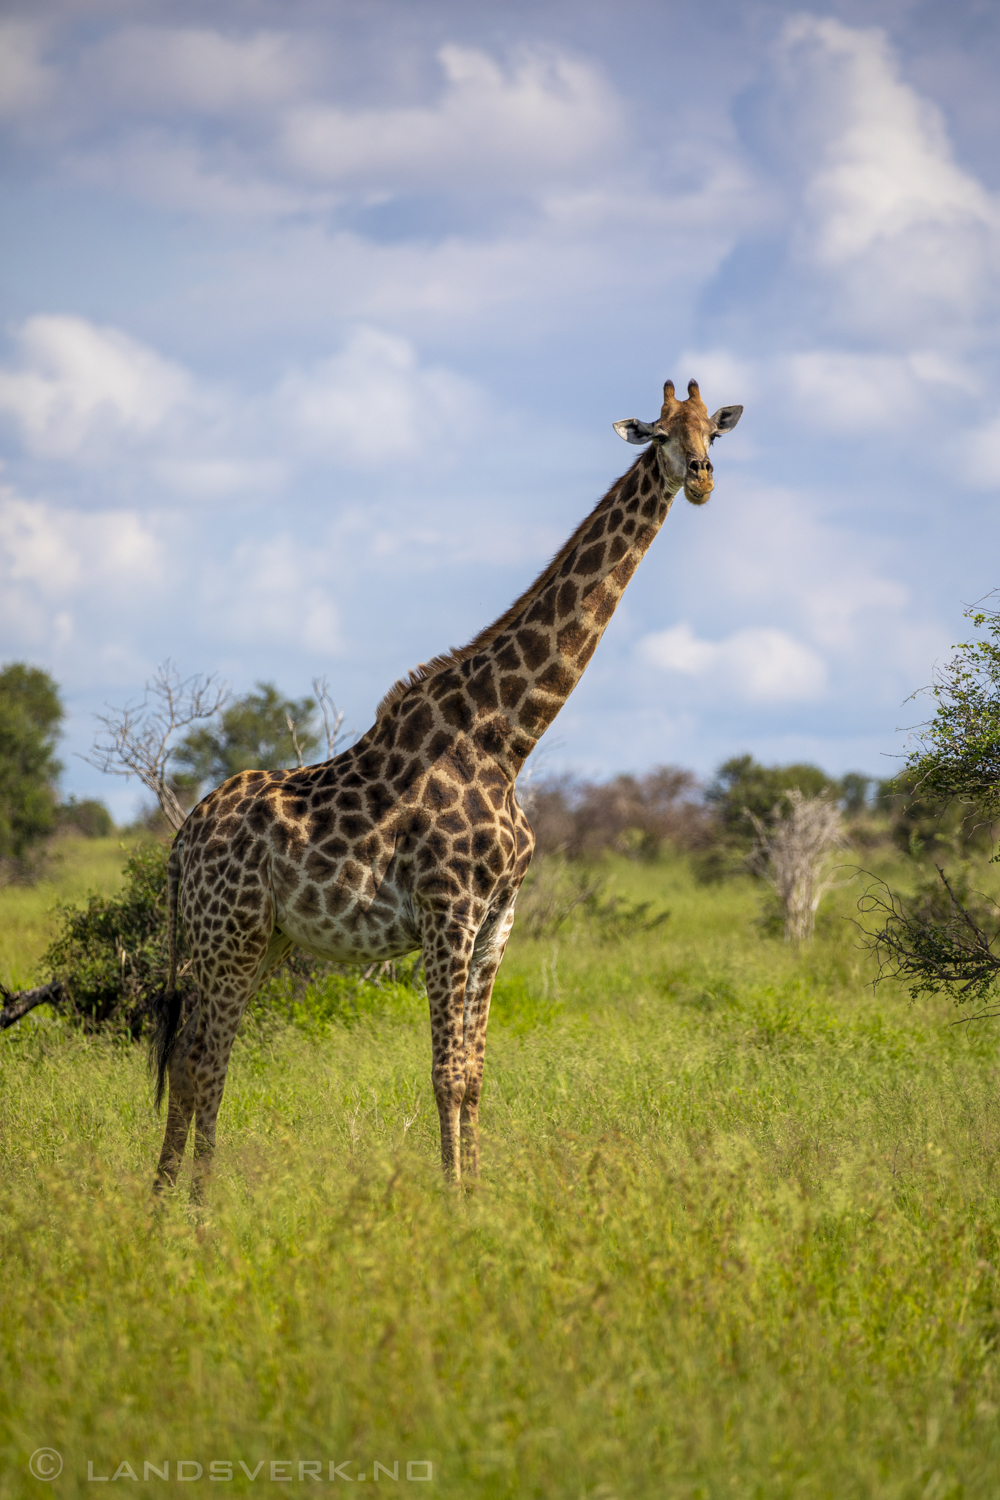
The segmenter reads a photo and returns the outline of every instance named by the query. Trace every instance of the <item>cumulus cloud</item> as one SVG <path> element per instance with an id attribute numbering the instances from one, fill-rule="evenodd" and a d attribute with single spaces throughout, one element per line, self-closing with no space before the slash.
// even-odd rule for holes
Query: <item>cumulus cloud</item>
<path id="1" fill-rule="evenodd" d="M 985 488 L 1000 488 L 1000 412 L 972 433 L 965 447 L 964 462 L 965 477 L 974 485 Z"/>
<path id="2" fill-rule="evenodd" d="M 13 368 L 0 369 L 0 409 L 16 422 L 29 449 L 38 454 L 63 458 L 74 456 L 99 435 L 110 437 L 146 437 L 192 399 L 194 384 L 185 370 L 117 329 L 99 326 L 77 316 L 37 315 L 23 323 L 15 336 L 21 358 Z"/>
<path id="3" fill-rule="evenodd" d="M 622 137 L 621 112 L 612 92 L 594 67 L 559 54 L 526 53 L 507 71 L 480 49 L 447 45 L 438 54 L 445 83 L 440 97 L 432 106 L 349 111 L 317 103 L 290 112 L 281 127 L 281 142 L 285 160 L 295 171 L 324 182 L 364 184 L 366 193 L 431 186 L 441 190 L 453 189 L 458 178 L 465 189 L 515 183 L 518 187 L 583 167 L 591 173 L 596 159 L 606 160 Z"/>
<path id="4" fill-rule="evenodd" d="M 780 629 L 764 627 L 745 628 L 717 642 L 697 638 L 688 623 L 682 623 L 672 628 L 644 636 L 637 645 L 641 658 L 662 671 L 699 679 L 716 691 L 721 690 L 745 702 L 766 704 L 809 701 L 821 696 L 826 686 L 826 669 L 821 657 Z"/>
<path id="5" fill-rule="evenodd" d="M 342 561 L 326 547 L 300 541 L 281 531 L 269 536 L 254 535 L 233 548 L 224 569 L 212 568 L 205 573 L 201 584 L 205 608 L 214 628 L 226 639 L 235 642 L 276 644 L 329 656 L 339 655 L 344 647 L 339 612 L 334 600 L 338 590 L 338 571 Z"/>
<path id="6" fill-rule="evenodd" d="M 504 190 L 522 195 L 594 181 L 615 158 L 627 135 L 621 104 L 599 67 L 555 49 L 525 47 L 505 64 L 480 48 L 448 44 L 437 51 L 438 86 L 429 100 L 408 105 L 348 106 L 331 98 L 320 51 L 299 34 L 264 29 L 235 37 L 204 27 L 124 26 L 83 49 L 57 72 L 41 68 L 34 32 L 12 49 L 7 92 L 27 140 L 65 142 L 62 167 L 78 178 L 198 213 L 277 216 L 298 212 L 326 212 L 347 200 L 369 207 L 401 193 L 465 194 L 493 200 Z M 54 95 L 44 112 L 32 107 Z"/>
<path id="7" fill-rule="evenodd" d="M 52 660 L 71 668 L 78 680 L 91 681 L 98 675 L 109 647 L 113 655 L 134 658 L 127 639 L 131 633 L 113 624 L 123 610 L 147 609 L 164 591 L 166 549 L 151 524 L 133 510 L 80 511 L 24 497 L 9 487 L 0 488 L 0 615 L 6 651 Z"/>
<path id="8" fill-rule="evenodd" d="M 774 360 L 774 373 L 791 398 L 793 412 L 815 430 L 854 434 L 906 431 L 943 398 L 954 402 L 979 393 L 980 381 L 973 372 L 956 360 L 933 350 L 918 350 L 906 355 L 859 353 L 838 350 L 818 349 Z"/>
<path id="9" fill-rule="evenodd" d="M 805 199 L 811 215 L 812 247 L 819 260 L 836 265 L 858 256 L 881 242 L 925 226 L 965 227 L 976 224 L 997 231 L 997 208 L 989 193 L 955 162 L 940 111 L 900 78 L 895 57 L 883 32 L 848 27 L 834 19 L 800 15 L 788 21 L 781 40 L 781 71 L 811 112 L 813 141 L 819 148 Z"/>
<path id="10" fill-rule="evenodd" d="M 421 367 L 415 347 L 407 340 L 368 326 L 354 330 L 340 354 L 286 375 L 275 392 L 275 409 L 280 418 L 312 451 L 320 451 L 344 461 L 365 466 L 462 447 L 483 428 L 484 403 L 476 386 L 444 368 Z"/>
<path id="11" fill-rule="evenodd" d="M 27 320 L 16 332 L 17 357 L 0 371 L 0 410 L 16 428 L 27 454 L 64 465 L 97 466 L 115 473 L 118 482 L 137 487 L 151 479 L 159 491 L 200 502 L 279 490 L 302 465 L 319 461 L 341 467 L 382 468 L 402 458 L 439 467 L 483 432 L 487 405 L 478 385 L 444 367 L 424 363 L 411 341 L 365 325 L 351 330 L 337 354 L 290 370 L 268 391 L 252 393 L 232 386 L 224 390 L 199 380 L 186 368 L 120 330 L 71 316 L 39 315 Z"/>
<path id="12" fill-rule="evenodd" d="M 956 161 L 940 110 L 901 78 L 895 54 L 881 31 L 852 28 L 832 18 L 798 15 L 787 21 L 775 54 L 777 96 L 770 104 L 775 148 L 801 177 L 801 190 L 793 235 L 799 259 L 840 284 L 840 313 L 858 330 L 900 333 L 914 319 L 971 318 L 985 295 L 995 293 L 1000 206 L 994 196 Z"/>
<path id="13" fill-rule="evenodd" d="M 940 622 L 913 589 L 913 554 L 897 522 L 881 538 L 853 516 L 825 515 L 816 495 L 806 490 L 754 489 L 731 479 L 724 496 L 728 516 L 723 530 L 699 528 L 691 537 L 685 557 L 686 577 L 711 580 L 711 593 L 726 624 L 754 620 L 754 628 L 776 629 L 812 659 L 820 660 L 831 682 L 831 693 L 849 691 L 852 715 L 861 692 L 885 693 L 896 707 L 917 684 L 927 680 L 932 663 L 950 644 Z M 686 638 L 680 634 L 667 644 L 671 662 L 683 661 Z M 687 589 L 682 606 L 690 618 L 699 609 L 700 597 Z M 819 676 L 808 677 L 803 658 L 802 676 L 789 679 L 818 686 Z M 697 655 L 697 642 L 689 660 L 707 665 L 718 658 Z"/>

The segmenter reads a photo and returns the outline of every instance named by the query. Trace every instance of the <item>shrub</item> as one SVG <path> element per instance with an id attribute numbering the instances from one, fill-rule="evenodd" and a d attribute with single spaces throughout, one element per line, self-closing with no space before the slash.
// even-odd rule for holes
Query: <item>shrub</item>
<path id="1" fill-rule="evenodd" d="M 665 841 L 682 848 L 697 848 L 708 836 L 708 818 L 697 796 L 697 781 L 690 772 L 663 765 L 642 776 L 620 775 L 603 784 L 565 777 L 549 778 L 522 789 L 520 796 L 536 836 L 536 854 L 563 853 L 568 859 L 592 859 L 609 850 L 637 858 L 655 858 Z"/>
<path id="2" fill-rule="evenodd" d="M 135 850 L 126 861 L 124 887 L 114 896 L 91 895 L 83 908 L 64 905 L 57 908 L 63 927 L 41 961 L 55 980 L 61 982 L 66 1003 L 88 1030 L 109 1028 L 139 1037 L 156 995 L 164 988 L 168 969 L 167 932 L 167 865 L 169 846 L 153 842 Z"/>

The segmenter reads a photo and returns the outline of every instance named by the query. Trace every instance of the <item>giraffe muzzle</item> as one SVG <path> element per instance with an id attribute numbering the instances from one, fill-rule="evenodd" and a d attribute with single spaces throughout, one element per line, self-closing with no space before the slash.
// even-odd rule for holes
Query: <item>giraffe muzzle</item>
<path id="1" fill-rule="evenodd" d="M 693 459 L 688 462 L 684 483 L 684 495 L 691 504 L 700 505 L 706 502 L 714 488 L 713 467 L 710 461 L 706 459 Z"/>

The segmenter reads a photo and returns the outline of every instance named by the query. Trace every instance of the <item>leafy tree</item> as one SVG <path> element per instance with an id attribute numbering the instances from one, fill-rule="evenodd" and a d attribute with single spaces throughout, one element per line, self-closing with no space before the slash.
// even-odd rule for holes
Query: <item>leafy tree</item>
<path id="1" fill-rule="evenodd" d="M 110 814 L 103 802 L 95 799 L 84 799 L 79 801 L 72 796 L 57 808 L 57 820 L 60 828 L 70 828 L 88 838 L 102 838 L 114 834 L 114 824 Z"/>
<path id="2" fill-rule="evenodd" d="M 956 653 L 929 689 L 937 707 L 918 744 L 908 758 L 907 768 L 923 796 L 945 802 L 954 801 L 984 821 L 1000 818 L 1000 612 L 978 609 L 965 612 L 977 629 L 986 631 L 987 638 L 957 645 Z"/>
<path id="3" fill-rule="evenodd" d="M 876 779 L 858 772 L 848 772 L 840 780 L 840 802 L 843 813 L 849 819 L 860 817 L 868 810 L 870 789 L 877 786 Z"/>
<path id="4" fill-rule="evenodd" d="M 978 640 L 959 644 L 953 657 L 929 688 L 937 707 L 895 783 L 895 795 L 908 794 L 918 810 L 910 814 L 909 843 L 914 854 L 928 849 L 935 858 L 938 873 L 921 881 L 913 898 L 904 898 L 881 883 L 870 889 L 863 909 L 882 923 L 867 935 L 887 972 L 904 979 L 913 995 L 951 990 L 958 1002 L 983 999 L 1000 978 L 1000 924 L 997 903 L 971 889 L 968 867 L 949 877 L 939 861 L 948 853 L 967 853 L 974 847 L 993 847 L 993 824 L 1000 816 L 1000 612 L 978 609 L 966 612 L 981 635 Z"/>
<path id="5" fill-rule="evenodd" d="M 892 840 L 901 851 L 915 858 L 924 858 L 939 862 L 954 857 L 966 858 L 976 853 L 988 853 L 992 847 L 991 825 L 975 806 L 964 805 L 954 798 L 941 795 L 925 779 L 918 768 L 910 765 L 893 778 L 879 784 L 877 807 L 889 817 Z"/>
<path id="6" fill-rule="evenodd" d="M 56 805 L 55 784 L 62 768 L 54 754 L 63 714 L 58 688 L 46 671 L 21 663 L 11 663 L 0 670 L 0 858 L 22 864 L 34 846 L 54 830 Z"/>
<path id="7" fill-rule="evenodd" d="M 816 766 L 808 763 L 796 763 L 785 766 L 763 766 L 748 753 L 728 760 L 720 766 L 705 793 L 705 802 L 713 809 L 718 827 L 728 842 L 741 849 L 750 850 L 754 845 L 757 837 L 751 816 L 764 823 L 787 792 L 796 788 L 807 798 L 817 797 L 825 792 L 839 795 L 840 785 Z"/>
<path id="8" fill-rule="evenodd" d="M 320 741 L 311 724 L 318 704 L 312 697 L 295 700 L 283 698 L 273 683 L 257 682 L 255 691 L 229 703 L 214 722 L 197 727 L 188 733 L 174 752 L 173 761 L 181 779 L 197 789 L 217 786 L 229 777 L 245 769 L 273 770 L 308 762 L 318 752 Z"/>

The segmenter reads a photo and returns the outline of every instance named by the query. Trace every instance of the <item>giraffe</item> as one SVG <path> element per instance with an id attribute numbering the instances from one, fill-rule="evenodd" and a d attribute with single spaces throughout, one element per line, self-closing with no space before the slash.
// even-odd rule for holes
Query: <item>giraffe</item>
<path id="1" fill-rule="evenodd" d="M 375 723 L 351 749 L 322 764 L 284 771 L 244 770 L 195 806 L 175 838 L 168 865 L 170 967 L 154 1042 L 158 1105 L 169 1082 L 167 1121 L 155 1186 L 174 1185 L 194 1115 L 195 1195 L 199 1197 L 212 1157 L 230 1050 L 246 1003 L 294 945 L 324 959 L 355 963 L 423 953 L 431 1025 L 433 1089 L 440 1119 L 442 1165 L 453 1179 L 479 1171 L 479 1111 L 490 1000 L 495 977 L 512 927 L 516 896 L 531 859 L 534 837 L 514 793 L 525 760 L 578 683 L 634 572 L 682 488 L 690 503 L 704 505 L 713 489 L 710 443 L 737 425 L 743 406 L 724 406 L 710 416 L 693 379 L 683 401 L 666 381 L 660 417 L 652 424 L 633 419 L 613 423 L 620 437 L 646 449 L 586 517 L 531 587 L 466 646 L 433 658 L 396 683 L 379 704 Z M 196 987 L 186 1007 L 177 986 L 178 915 L 182 921 Z"/>

